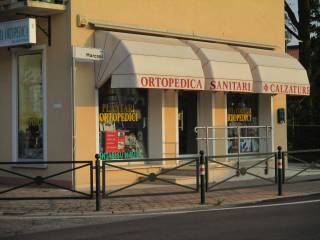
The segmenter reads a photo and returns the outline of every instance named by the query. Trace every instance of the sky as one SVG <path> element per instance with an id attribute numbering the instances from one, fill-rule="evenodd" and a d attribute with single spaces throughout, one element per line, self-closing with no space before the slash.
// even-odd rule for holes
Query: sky
<path id="1" fill-rule="evenodd" d="M 294 11 L 297 18 L 298 19 L 299 19 L 298 12 L 298 5 L 297 0 L 286 0 L 287 2 L 291 7 L 293 11 Z M 288 43 L 289 47 L 291 45 L 298 45 L 298 40 L 294 37 L 292 37 L 292 40 Z"/>

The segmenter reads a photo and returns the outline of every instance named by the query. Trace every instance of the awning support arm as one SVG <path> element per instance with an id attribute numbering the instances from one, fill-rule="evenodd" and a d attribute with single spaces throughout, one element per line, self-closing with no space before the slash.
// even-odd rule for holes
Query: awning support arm
<path id="1" fill-rule="evenodd" d="M 44 29 L 40 24 L 36 23 L 36 25 L 41 31 L 42 32 L 47 36 L 48 42 L 48 46 L 51 46 L 51 16 L 36 16 L 32 15 L 22 14 L 17 13 L 17 15 L 23 15 L 23 16 L 37 19 L 38 18 L 43 18 L 47 19 L 47 30 Z"/>
<path id="2" fill-rule="evenodd" d="M 44 29 L 41 25 L 37 23 L 36 26 L 47 36 L 48 42 L 48 46 L 51 46 L 51 16 L 46 16 L 48 17 L 42 17 L 47 19 L 47 30 Z"/>

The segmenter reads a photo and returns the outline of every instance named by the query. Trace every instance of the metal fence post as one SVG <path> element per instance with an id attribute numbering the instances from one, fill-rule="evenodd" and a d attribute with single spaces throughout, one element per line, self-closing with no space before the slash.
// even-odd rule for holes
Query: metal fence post
<path id="1" fill-rule="evenodd" d="M 205 183 L 205 170 L 204 157 L 204 153 L 201 149 L 200 154 L 200 190 L 201 204 L 205 204 L 205 186 L 206 188 Z"/>
<path id="2" fill-rule="evenodd" d="M 237 164 L 237 175 L 239 178 L 240 174 L 240 158 L 241 148 L 240 150 L 241 146 L 241 139 L 240 134 L 241 136 L 241 131 L 238 125 L 237 127 L 238 143 L 238 149 Z"/>
<path id="3" fill-rule="evenodd" d="M 93 180 L 94 182 L 93 176 L 94 178 L 93 174 L 94 170 L 93 167 L 94 169 L 93 160 L 90 164 L 90 195 L 92 200 L 94 197 L 94 189 Z"/>
<path id="4" fill-rule="evenodd" d="M 286 169 L 285 171 L 286 166 L 285 157 L 285 152 L 282 152 L 282 183 L 285 184 L 285 173 Z"/>
<path id="5" fill-rule="evenodd" d="M 106 190 L 106 165 L 105 161 L 102 161 L 102 196 L 105 196 Z"/>
<path id="6" fill-rule="evenodd" d="M 278 195 L 281 196 L 282 194 L 282 159 L 283 161 L 282 157 L 283 157 L 281 150 L 282 150 L 281 146 L 278 146 L 278 157 L 277 155 L 278 161 L 278 172 L 277 176 L 278 184 Z"/>
<path id="7" fill-rule="evenodd" d="M 205 188 L 206 192 L 208 192 L 209 182 L 209 169 L 208 158 L 208 154 L 205 158 Z"/>
<path id="8" fill-rule="evenodd" d="M 278 152 L 275 152 L 274 155 L 275 159 L 274 160 L 274 167 L 275 173 L 274 171 L 275 177 L 275 183 L 278 183 Z"/>
<path id="9" fill-rule="evenodd" d="M 199 175 L 200 177 L 200 158 L 198 157 L 196 157 L 196 191 L 199 192 L 200 188 L 200 182 L 199 177 L 200 179 Z"/>
<path id="10" fill-rule="evenodd" d="M 95 155 L 96 161 L 95 160 L 96 167 L 95 165 L 96 175 L 96 211 L 100 211 L 101 207 L 101 202 L 100 185 L 100 155 L 98 154 Z"/>

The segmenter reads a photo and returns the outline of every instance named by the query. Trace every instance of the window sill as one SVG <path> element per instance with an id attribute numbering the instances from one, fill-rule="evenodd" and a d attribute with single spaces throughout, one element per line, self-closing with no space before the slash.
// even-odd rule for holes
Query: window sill
<path id="1" fill-rule="evenodd" d="M 42 160 L 34 161 L 36 160 L 26 159 L 15 161 L 10 164 L 11 167 L 14 168 L 22 168 L 39 169 L 46 169 L 48 168 L 48 164 L 47 164 Z M 28 163 L 28 162 L 32 162 L 33 163 Z"/>

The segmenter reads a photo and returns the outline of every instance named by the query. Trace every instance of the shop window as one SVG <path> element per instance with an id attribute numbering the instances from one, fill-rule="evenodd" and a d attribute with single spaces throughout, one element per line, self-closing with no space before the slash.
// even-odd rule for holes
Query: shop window
<path id="1" fill-rule="evenodd" d="M 248 94 L 232 93 L 228 93 L 227 98 L 227 123 L 229 128 L 228 131 L 228 149 L 228 153 L 236 153 L 255 152 L 259 152 L 259 138 L 254 138 L 259 136 L 259 128 L 251 128 L 248 126 L 258 126 L 258 94 Z M 238 131 L 237 126 L 247 127 L 249 128 L 240 128 L 240 150 L 239 152 Z"/>
<path id="2" fill-rule="evenodd" d="M 147 90 L 141 89 L 112 89 L 105 84 L 104 86 L 99 89 L 99 150 L 101 159 L 124 159 L 147 158 L 147 127 L 148 103 Z"/>
<path id="3" fill-rule="evenodd" d="M 20 55 L 17 57 L 18 65 L 18 136 L 18 159 L 27 159 L 38 160 L 43 159 L 43 111 L 42 66 L 42 53 L 33 53 L 35 54 Z"/>

